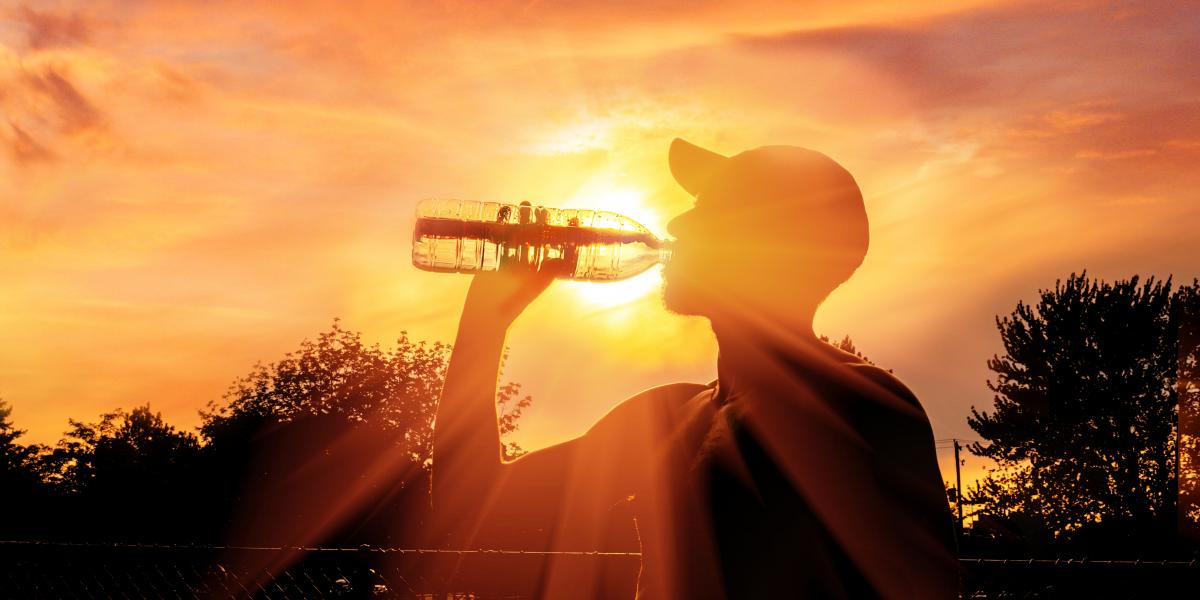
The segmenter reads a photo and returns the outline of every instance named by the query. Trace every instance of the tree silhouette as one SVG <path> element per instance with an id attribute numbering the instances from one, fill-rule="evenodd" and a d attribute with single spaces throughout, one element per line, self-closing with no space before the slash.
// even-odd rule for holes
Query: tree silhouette
<path id="1" fill-rule="evenodd" d="M 998 466 L 968 494 L 968 501 L 982 503 L 985 513 L 1019 522 L 1034 539 L 1072 541 L 1093 544 L 1145 541 L 1148 546 L 1173 534 L 1176 515 L 1177 446 L 1177 377 L 1181 353 L 1195 355 L 1196 349 L 1180 347 L 1181 305 L 1195 297 L 1198 283 L 1172 292 L 1171 282 L 1133 279 L 1108 283 L 1087 278 L 1086 273 L 1058 282 L 1053 290 L 1041 291 L 1037 304 L 1018 303 L 1013 313 L 996 321 L 1006 353 L 987 361 L 997 380 L 987 382 L 995 394 L 993 412 L 973 410 L 967 422 L 985 441 L 970 445 L 972 453 L 995 460 Z"/>
<path id="2" fill-rule="evenodd" d="M 179 431 L 164 421 L 160 413 L 153 413 L 148 403 L 129 412 L 120 409 L 101 415 L 100 422 L 86 423 L 69 419 L 70 428 L 51 453 L 51 460 L 62 467 L 53 471 L 63 490 L 79 493 L 98 493 L 107 489 L 126 490 L 151 484 L 160 485 L 187 466 L 185 462 L 192 459 L 199 446 L 195 435 Z"/>
<path id="3" fill-rule="evenodd" d="M 1180 532 L 1183 537 L 1192 541 L 1200 541 L 1200 286 L 1194 285 L 1178 290 L 1174 303 L 1173 315 L 1178 323 L 1179 349 L 1179 371 L 1176 386 L 1178 397 L 1179 441 L 1178 485 L 1179 493 L 1179 522 Z"/>
<path id="4" fill-rule="evenodd" d="M 29 530 L 28 519 L 13 518 L 17 515 L 26 515 L 39 506 L 48 491 L 41 481 L 39 456 L 44 449 L 38 445 L 24 445 L 16 441 L 26 432 L 15 427 L 11 420 L 11 406 L 0 398 L 0 536 L 19 536 Z"/>
<path id="5" fill-rule="evenodd" d="M 402 545 L 425 517 L 428 506 L 428 476 L 434 409 L 442 387 L 449 347 L 440 343 L 413 342 L 403 333 L 391 351 L 363 342 L 359 333 L 346 330 L 335 320 L 332 327 L 274 363 L 259 364 L 232 384 L 222 400 L 203 409 L 199 436 L 177 430 L 147 405 L 103 414 L 97 422 L 69 421 L 70 427 L 54 448 L 17 443 L 23 432 L 12 425 L 8 403 L 0 402 L 0 535 L 12 538 L 148 542 L 241 542 L 259 544 L 368 543 Z M 499 426 L 505 436 L 514 432 L 531 400 L 512 382 L 501 385 L 497 394 Z M 508 439 L 503 450 L 511 459 L 524 451 Z M 19 513 L 23 519 L 4 518 Z"/>
<path id="6" fill-rule="evenodd" d="M 152 412 L 148 404 L 127 412 L 120 409 L 102 415 L 100 421 L 91 423 L 69 420 L 71 427 L 53 450 L 43 456 L 43 474 L 77 508 L 62 516 L 74 525 L 63 530 L 73 535 L 137 541 L 159 539 L 189 521 L 183 516 L 188 512 L 181 499 L 193 498 L 193 475 L 200 446 L 195 435 L 179 431 L 164 421 L 160 413 Z"/>
<path id="7" fill-rule="evenodd" d="M 335 318 L 331 329 L 318 335 L 317 340 L 302 340 L 299 351 L 288 353 L 278 362 L 257 365 L 250 374 L 237 380 L 225 394 L 223 403 L 212 403 L 202 414 L 201 435 L 208 444 L 219 443 L 230 437 L 244 439 L 249 431 L 259 429 L 266 423 L 282 423 L 326 417 L 351 425 L 371 423 L 397 434 L 396 442 L 413 463 L 424 464 L 429 460 L 432 437 L 432 419 L 444 377 L 450 346 L 443 343 L 413 342 L 403 331 L 393 350 L 385 351 L 378 345 L 366 345 L 360 333 L 345 330 Z M 510 382 L 499 387 L 497 397 L 502 435 L 516 432 L 522 411 L 533 401 L 529 397 L 520 398 L 521 385 Z M 508 451 L 515 456 L 522 452 L 519 446 L 509 442 Z"/>
<path id="8" fill-rule="evenodd" d="M 392 350 L 364 343 L 360 333 L 346 330 L 335 320 L 331 329 L 301 343 L 299 349 L 270 364 L 260 364 L 230 387 L 221 404 L 213 403 L 202 414 L 201 433 L 206 474 L 217 515 L 223 515 L 221 526 L 232 538 L 255 543 L 309 544 L 317 542 L 399 544 L 414 532 L 428 506 L 428 473 L 432 440 L 432 420 L 445 372 L 450 347 L 441 343 L 414 342 L 403 333 Z M 532 400 L 521 396 L 519 383 L 501 385 L 497 396 L 501 429 L 506 434 L 516 431 L 522 411 Z M 510 441 L 505 450 L 514 456 L 522 450 Z"/>
<path id="9" fill-rule="evenodd" d="M 843 351 L 856 356 L 872 366 L 876 364 L 859 351 L 850 336 L 847 334 L 839 342 L 833 342 L 827 335 L 820 335 L 819 340 L 829 344 Z M 889 373 L 894 372 L 890 369 L 887 369 Z"/>
<path id="10" fill-rule="evenodd" d="M 17 439 L 24 435 L 25 431 L 17 429 L 11 421 L 11 405 L 0 397 L 0 489 L 9 490 L 27 486 L 27 481 L 36 481 L 37 474 L 35 465 L 40 446 L 34 445 L 25 445 L 18 443 Z"/>

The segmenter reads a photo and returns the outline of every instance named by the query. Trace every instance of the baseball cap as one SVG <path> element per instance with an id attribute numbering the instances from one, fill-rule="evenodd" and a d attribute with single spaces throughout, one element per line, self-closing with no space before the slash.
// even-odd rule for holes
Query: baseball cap
<path id="1" fill-rule="evenodd" d="M 728 157 L 677 138 L 670 145 L 668 160 L 672 176 L 689 194 L 698 197 L 703 195 L 735 204 L 737 209 L 765 217 L 756 221 L 766 231 L 804 240 L 857 266 L 865 255 L 869 242 L 868 223 L 861 192 L 852 175 L 842 166 L 824 154 L 807 148 L 785 145 L 763 146 Z"/>

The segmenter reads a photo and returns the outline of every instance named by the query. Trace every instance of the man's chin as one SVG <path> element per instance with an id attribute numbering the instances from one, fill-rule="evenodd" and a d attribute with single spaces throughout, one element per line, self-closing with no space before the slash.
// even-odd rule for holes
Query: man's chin
<path id="1" fill-rule="evenodd" d="M 695 294 L 686 289 L 686 287 L 679 284 L 668 281 L 663 283 L 662 296 L 664 306 L 668 311 L 679 315 L 690 316 L 703 316 L 703 312 L 696 301 Z"/>

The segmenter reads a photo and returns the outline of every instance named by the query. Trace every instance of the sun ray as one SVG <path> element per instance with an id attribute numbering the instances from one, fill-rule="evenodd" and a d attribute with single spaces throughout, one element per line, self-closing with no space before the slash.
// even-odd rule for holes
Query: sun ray
<path id="1" fill-rule="evenodd" d="M 585 184 L 565 203 L 565 207 L 610 211 L 628 216 L 651 230 L 655 235 L 662 236 L 664 229 L 662 215 L 646 202 L 646 195 L 638 188 L 616 184 L 610 176 L 599 176 Z M 654 268 L 626 280 L 607 282 L 568 282 L 571 288 L 584 303 L 593 308 L 608 309 L 624 306 L 661 289 L 661 268 Z"/>

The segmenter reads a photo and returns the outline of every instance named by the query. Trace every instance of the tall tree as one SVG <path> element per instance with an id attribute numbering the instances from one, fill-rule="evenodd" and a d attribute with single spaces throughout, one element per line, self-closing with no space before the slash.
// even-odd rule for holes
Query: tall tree
<path id="1" fill-rule="evenodd" d="M 162 539 L 189 520 L 187 503 L 180 500 L 193 497 L 191 485 L 199 447 L 196 435 L 179 431 L 146 404 L 128 412 L 120 409 L 102 415 L 100 421 L 92 423 L 69 420 L 71 427 L 54 450 L 44 457 L 46 475 L 75 506 L 70 515 L 62 516 L 73 525 L 63 528 L 64 534 L 137 541 Z"/>
<path id="2" fill-rule="evenodd" d="M 1179 369 L 1176 387 L 1178 396 L 1179 440 L 1178 448 L 1179 460 L 1178 466 L 1179 522 L 1180 532 L 1184 538 L 1196 542 L 1200 542 L 1200 286 L 1181 288 L 1176 299 L 1173 314 L 1179 325 Z"/>
<path id="3" fill-rule="evenodd" d="M 98 422 L 69 420 L 70 428 L 53 449 L 16 443 L 23 432 L 12 426 L 8 404 L 0 403 L 0 509 L 31 515 L 33 510 L 53 518 L 4 519 L 0 512 L 0 531 L 19 537 L 106 541 L 236 541 L 256 544 L 369 543 L 401 545 L 396 529 L 407 535 L 423 517 L 427 494 L 433 414 L 444 376 L 449 346 L 413 341 L 403 334 L 391 351 L 363 342 L 359 333 L 346 330 L 335 320 L 333 326 L 274 363 L 256 365 L 249 374 L 235 381 L 220 403 L 213 402 L 202 414 L 200 435 L 179 431 L 147 406 L 103 414 Z M 517 430 L 522 412 L 532 402 L 517 383 L 501 384 L 497 394 L 499 427 L 506 436 Z M 503 450 L 511 459 L 524 451 L 508 439 Z M 38 525 L 27 531 L 5 526 L 22 522 Z"/>
<path id="4" fill-rule="evenodd" d="M 0 489 L 14 489 L 28 480 L 36 479 L 34 463 L 38 453 L 38 446 L 21 444 L 16 441 L 24 435 L 25 431 L 16 428 L 11 419 L 12 408 L 8 402 L 0 397 Z"/>
<path id="5" fill-rule="evenodd" d="M 399 544 L 420 520 L 427 500 L 433 417 L 444 377 L 450 347 L 441 343 L 414 342 L 404 333 L 390 351 L 363 341 L 359 333 L 346 330 L 335 320 L 331 329 L 301 343 L 299 349 L 270 364 L 256 366 L 250 374 L 234 382 L 221 402 L 202 412 L 206 476 L 219 512 L 232 515 L 222 527 L 237 539 L 255 543 L 360 543 Z M 509 382 L 498 389 L 499 423 L 504 434 L 515 432 L 521 413 L 532 400 L 520 396 L 520 385 Z M 510 441 L 505 448 L 510 455 L 520 454 L 521 449 Z"/>
<path id="6" fill-rule="evenodd" d="M 22 536 L 28 529 L 28 512 L 38 504 L 46 491 L 39 474 L 39 455 L 44 449 L 37 445 L 24 445 L 17 441 L 26 432 L 15 427 L 11 420 L 12 407 L 0 398 L 0 536 Z"/>
<path id="7" fill-rule="evenodd" d="M 1053 290 L 1041 291 L 1037 304 L 1019 303 L 1012 314 L 996 320 L 1005 352 L 987 362 L 997 378 L 987 384 L 995 394 L 992 412 L 973 409 L 967 423 L 986 441 L 971 444 L 972 453 L 995 460 L 998 467 L 969 493 L 969 501 L 982 504 L 984 513 L 1012 518 L 1028 527 L 1027 533 L 1055 540 L 1162 540 L 1175 530 L 1177 492 L 1177 381 L 1181 352 L 1195 354 L 1195 348 L 1181 350 L 1179 334 L 1182 325 L 1179 305 L 1195 295 L 1198 284 L 1172 291 L 1171 281 L 1129 279 L 1111 283 L 1089 279 L 1084 272 L 1057 283 Z"/>
<path id="8" fill-rule="evenodd" d="M 127 489 L 131 485 L 144 485 L 149 482 L 156 484 L 173 477 L 181 468 L 181 463 L 190 460 L 199 446 L 195 435 L 177 430 L 146 404 L 127 412 L 121 409 L 101 415 L 101 421 L 89 423 L 69 419 L 70 428 L 55 450 L 64 466 L 60 473 L 63 483 L 69 491 L 92 492 L 105 488 Z"/>
<path id="9" fill-rule="evenodd" d="M 257 429 L 267 422 L 287 422 L 328 416 L 348 424 L 374 423 L 397 434 L 396 442 L 413 462 L 423 464 L 429 459 L 432 440 L 432 420 L 444 377 L 450 346 L 439 342 L 412 341 L 404 331 L 391 351 L 362 342 L 361 333 L 345 330 L 335 318 L 332 327 L 313 340 L 303 340 L 298 351 L 288 353 L 278 362 L 256 365 L 250 374 L 237 380 L 226 393 L 222 403 L 210 403 L 208 410 L 202 412 L 201 436 L 209 443 L 220 441 L 224 436 L 245 437 L 247 429 Z M 502 435 L 515 433 L 521 413 L 532 401 L 529 396 L 521 397 L 521 384 L 509 382 L 499 387 L 497 398 Z M 523 452 L 517 444 L 509 442 L 506 450 L 514 457 Z"/>

